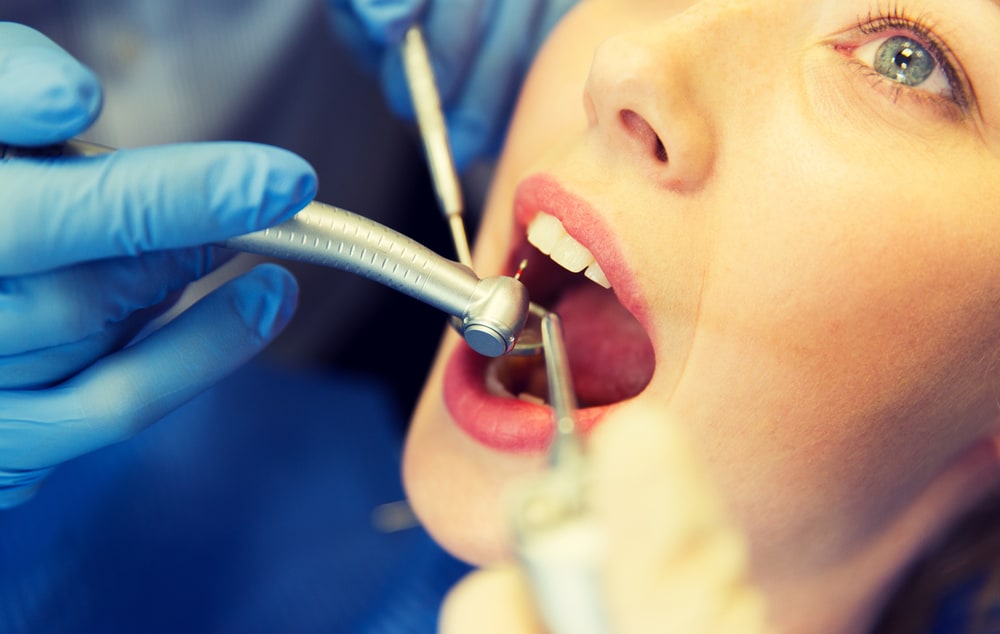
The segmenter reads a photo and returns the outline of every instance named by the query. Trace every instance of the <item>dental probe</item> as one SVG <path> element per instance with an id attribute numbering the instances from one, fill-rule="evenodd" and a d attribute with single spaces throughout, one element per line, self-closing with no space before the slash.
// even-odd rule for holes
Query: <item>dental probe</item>
<path id="1" fill-rule="evenodd" d="M 459 261 L 472 269 L 471 255 L 463 219 L 464 204 L 460 185 L 450 146 L 439 94 L 429 55 L 421 29 L 417 26 L 411 26 L 406 33 L 401 47 L 401 51 L 407 82 L 435 191 L 442 211 L 447 219 Z"/>
<path id="2" fill-rule="evenodd" d="M 256 254 L 329 266 L 379 282 L 458 318 L 460 331 L 471 348 L 482 355 L 493 357 L 503 355 L 511 350 L 524 325 L 529 308 L 527 292 L 523 284 L 511 277 L 498 276 L 481 279 L 467 266 L 447 259 L 404 235 L 364 217 L 330 205 L 312 202 L 290 219 L 273 227 L 221 241 L 218 245 Z M 63 145 L 43 148 L 23 148 L 0 145 L 0 159 L 21 157 L 93 156 L 114 151 L 110 148 L 78 140 L 72 140 Z"/>
<path id="3" fill-rule="evenodd" d="M 472 269 L 471 253 L 463 218 L 465 209 L 462 192 L 450 145 L 439 93 L 425 40 L 420 27 L 415 25 L 408 29 L 401 46 L 404 69 L 432 181 L 441 210 L 447 219 L 458 261 Z M 529 307 L 533 320 L 530 328 L 524 329 L 514 346 L 509 352 L 514 355 L 529 356 L 539 354 L 542 346 L 534 326 L 536 321 L 548 311 L 533 303 Z M 450 321 L 454 327 L 461 332 L 461 323 L 454 318 Z"/>
<path id="4" fill-rule="evenodd" d="M 575 414 L 577 404 L 571 381 L 560 319 L 552 312 L 542 318 L 542 338 L 550 404 L 553 411 L 554 433 L 549 452 L 549 469 L 517 491 L 514 503 L 513 524 L 515 547 L 526 572 L 538 609 L 551 634 L 606 634 L 609 630 L 600 587 L 599 567 L 603 558 L 603 544 L 598 526 L 588 511 L 586 500 L 586 462 Z"/>

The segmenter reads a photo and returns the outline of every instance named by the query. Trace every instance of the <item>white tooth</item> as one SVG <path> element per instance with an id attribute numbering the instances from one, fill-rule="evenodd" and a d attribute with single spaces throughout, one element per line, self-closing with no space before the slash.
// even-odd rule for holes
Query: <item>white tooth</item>
<path id="1" fill-rule="evenodd" d="M 559 220 L 552 216 L 543 212 L 539 212 L 530 224 L 527 231 L 527 240 L 534 246 L 564 268 L 575 273 L 587 269 L 586 275 L 592 280 L 606 288 L 611 288 L 609 283 L 589 250 L 568 234 Z"/>
<path id="2" fill-rule="evenodd" d="M 581 271 L 595 260 L 593 255 L 577 241 L 569 235 L 564 235 L 552 249 L 549 257 L 566 269 L 574 273 Z"/>
<path id="3" fill-rule="evenodd" d="M 550 254 L 552 249 L 566 233 L 560 221 L 553 216 L 543 213 L 538 213 L 528 228 L 527 237 L 529 242 L 543 253 Z"/>
<path id="4" fill-rule="evenodd" d="M 607 289 L 612 287 L 603 271 L 598 263 L 595 261 L 584 271 L 584 276 Z"/>
<path id="5" fill-rule="evenodd" d="M 546 404 L 545 400 L 537 396 L 526 392 L 518 394 L 517 399 L 538 405 L 544 405 Z"/>

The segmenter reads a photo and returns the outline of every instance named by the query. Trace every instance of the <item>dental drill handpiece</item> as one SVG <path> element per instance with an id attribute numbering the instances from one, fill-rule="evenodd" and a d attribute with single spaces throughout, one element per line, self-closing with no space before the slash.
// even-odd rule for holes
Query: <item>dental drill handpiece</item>
<path id="1" fill-rule="evenodd" d="M 222 241 L 220 246 L 262 255 L 323 265 L 350 272 L 383 284 L 452 315 L 461 323 L 459 329 L 468 344 L 478 353 L 492 357 L 503 355 L 511 350 L 524 325 L 529 308 L 527 292 L 523 284 L 511 277 L 498 276 L 481 279 L 467 266 L 447 259 L 404 235 L 364 217 L 330 205 L 312 202 L 290 219 L 273 227 Z M 78 140 L 72 140 L 63 145 L 44 148 L 22 148 L 0 145 L 0 159 L 70 156 L 93 156 L 115 151 L 110 148 Z"/>
<path id="2" fill-rule="evenodd" d="M 542 318 L 541 325 L 549 399 L 553 411 L 554 433 L 549 452 L 549 468 L 518 491 L 514 501 L 513 529 L 516 552 L 525 569 L 535 602 L 548 629 L 553 634 L 605 634 L 610 631 L 600 586 L 600 568 L 604 553 L 602 535 L 587 506 L 586 491 L 588 474 L 586 460 L 576 420 L 576 398 L 573 390 L 560 319 L 555 313 L 548 313 Z"/>
<path id="3" fill-rule="evenodd" d="M 414 25 L 407 30 L 400 48 L 406 78 L 431 178 L 441 211 L 447 219 L 458 261 L 472 269 L 471 253 L 463 218 L 465 207 L 461 187 L 450 144 L 440 96 L 424 36 L 419 26 Z M 525 356 L 535 355 L 542 351 L 537 329 L 537 322 L 547 311 L 532 302 L 529 307 L 532 321 L 529 328 L 524 328 L 510 353 Z M 456 318 L 452 318 L 451 323 L 457 330 L 462 331 L 462 323 Z"/>
<path id="4" fill-rule="evenodd" d="M 460 322 L 459 330 L 472 349 L 485 356 L 494 357 L 508 353 L 513 347 L 527 317 L 528 307 L 527 292 L 523 284 L 511 277 L 497 276 L 479 279 L 468 266 L 447 259 L 404 235 L 362 216 L 332 206 L 313 202 L 285 223 L 263 230 L 222 241 L 222 246 L 283 259 L 291 259 L 329 266 L 376 281 L 446 312 Z"/>

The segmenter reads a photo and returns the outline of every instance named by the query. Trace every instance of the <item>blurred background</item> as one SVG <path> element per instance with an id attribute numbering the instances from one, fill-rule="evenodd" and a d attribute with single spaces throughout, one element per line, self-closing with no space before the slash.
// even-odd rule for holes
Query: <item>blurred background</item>
<path id="1" fill-rule="evenodd" d="M 103 83 L 105 103 L 100 119 L 85 136 L 90 141 L 121 148 L 188 141 L 239 140 L 279 145 L 302 156 L 316 168 L 321 181 L 317 199 L 375 219 L 454 259 L 446 224 L 438 211 L 415 126 L 388 113 L 378 86 L 376 68 L 365 68 L 336 38 L 323 0 L 7 0 L 0 18 L 26 24 L 42 31 L 95 71 Z M 388 381 L 404 412 L 410 409 L 445 323 L 443 314 L 367 280 L 338 271 L 297 263 L 285 263 L 301 282 L 300 309 L 290 325 L 265 354 L 271 362 L 303 367 L 327 366 L 378 374 Z M 255 259 L 246 255 L 223 276 L 250 265 Z M 473 202 L 481 198 L 476 187 L 466 185 Z M 472 236 L 476 219 L 471 213 L 467 220 Z"/>
<path id="2" fill-rule="evenodd" d="M 130 440 L 77 458 L 55 469 L 32 501 L 0 513 L 0 633 L 154 632 L 432 632 L 441 595 L 468 568 L 442 552 L 408 512 L 400 479 L 401 444 L 406 422 L 446 322 L 444 314 L 365 279 L 319 267 L 285 262 L 301 283 L 299 310 L 287 328 L 259 359 Z M 335 37 L 324 1 L 316 0 L 4 0 L 0 19 L 26 24 L 44 33 L 96 72 L 104 88 L 104 111 L 84 139 L 118 148 L 191 141 L 240 140 L 278 145 L 305 157 L 319 172 L 319 200 L 375 219 L 454 259 L 448 229 L 436 205 L 415 125 L 398 120 L 385 107 L 374 68 L 364 69 Z M 185 302 L 257 261 L 242 255 L 186 295 Z"/>

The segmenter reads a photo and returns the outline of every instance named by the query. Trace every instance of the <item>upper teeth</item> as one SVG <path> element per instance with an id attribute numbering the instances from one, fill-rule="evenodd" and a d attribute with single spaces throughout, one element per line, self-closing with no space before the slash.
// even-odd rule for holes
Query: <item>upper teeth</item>
<path id="1" fill-rule="evenodd" d="M 589 250 L 568 234 L 560 221 L 556 218 L 543 212 L 539 212 L 529 226 L 527 232 L 527 238 L 530 243 L 557 263 L 571 272 L 578 272 L 585 269 L 584 276 L 607 289 L 611 286 L 601 268 Z"/>

